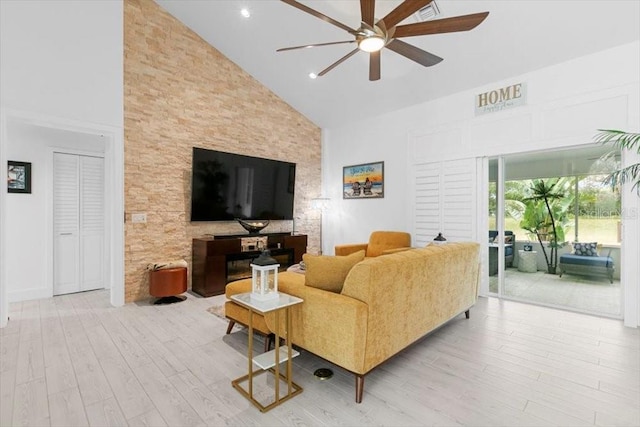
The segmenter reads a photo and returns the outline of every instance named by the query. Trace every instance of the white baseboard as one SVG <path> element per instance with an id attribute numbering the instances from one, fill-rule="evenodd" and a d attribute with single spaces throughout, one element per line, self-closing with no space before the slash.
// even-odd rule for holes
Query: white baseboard
<path id="1" fill-rule="evenodd" d="M 11 302 L 18 302 L 37 299 L 49 298 L 53 296 L 53 291 L 49 288 L 36 288 L 34 289 L 28 289 L 16 291 L 8 291 L 8 300 L 11 304 Z"/>

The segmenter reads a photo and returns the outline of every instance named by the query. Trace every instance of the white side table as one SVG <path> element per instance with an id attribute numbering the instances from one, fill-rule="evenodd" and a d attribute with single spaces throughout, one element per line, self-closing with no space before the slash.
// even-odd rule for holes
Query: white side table
<path id="1" fill-rule="evenodd" d="M 530 251 L 518 250 L 518 271 L 522 272 L 533 273 L 537 272 L 537 251 Z"/>
<path id="2" fill-rule="evenodd" d="M 249 310 L 248 331 L 248 374 L 232 381 L 233 387 L 254 404 L 261 412 L 265 412 L 300 393 L 304 390 L 292 381 L 292 359 L 300 354 L 292 348 L 291 336 L 292 326 L 290 308 L 295 305 L 303 303 L 302 299 L 280 292 L 279 298 L 267 301 L 252 300 L 249 293 L 232 295 L 230 299 Z M 279 328 L 276 327 L 274 343 L 280 347 L 253 357 L 253 316 L 254 312 L 264 315 L 265 313 L 274 312 L 276 326 L 280 325 L 280 313 L 283 309 L 285 313 L 285 325 L 284 338 L 287 345 L 280 346 Z M 268 371 L 275 375 L 275 398 L 271 403 L 264 405 L 254 398 L 253 389 L 253 380 L 254 376 Z M 280 379 L 287 382 L 287 394 L 280 398 Z M 286 375 L 281 375 L 280 370 L 281 362 L 286 362 Z M 240 384 L 248 381 L 248 388 L 246 389 Z M 254 370 L 254 363 L 260 368 Z"/>
<path id="3" fill-rule="evenodd" d="M 302 268 L 301 264 L 297 263 L 299 264 L 294 264 L 288 267 L 286 271 L 301 274 L 305 274 L 306 272 L 306 270 Z"/>

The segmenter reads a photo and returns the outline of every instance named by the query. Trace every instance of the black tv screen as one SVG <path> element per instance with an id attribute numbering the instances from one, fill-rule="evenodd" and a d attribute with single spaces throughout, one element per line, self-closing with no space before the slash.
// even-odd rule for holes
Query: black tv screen
<path id="1" fill-rule="evenodd" d="M 295 176 L 296 164 L 292 163 L 193 147 L 191 221 L 227 221 L 236 219 L 289 220 L 293 218 Z"/>

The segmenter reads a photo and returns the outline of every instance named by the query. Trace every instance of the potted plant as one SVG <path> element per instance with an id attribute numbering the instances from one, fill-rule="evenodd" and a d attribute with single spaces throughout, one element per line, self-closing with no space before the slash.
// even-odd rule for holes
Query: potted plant
<path id="1" fill-rule="evenodd" d="M 558 184 L 559 180 L 555 180 L 550 183 L 540 179 L 541 180 L 533 180 L 532 184 L 530 188 L 531 195 L 523 199 L 526 203 L 526 207 L 520 227 L 535 235 L 541 247 L 547 266 L 549 274 L 556 274 L 556 270 L 558 263 L 558 249 L 564 241 L 564 229 L 557 223 L 565 214 L 564 205 L 559 205 L 553 202 L 564 198 L 564 192 Z M 547 244 L 551 252 L 547 254 Z M 546 246 L 544 241 L 548 241 Z"/>

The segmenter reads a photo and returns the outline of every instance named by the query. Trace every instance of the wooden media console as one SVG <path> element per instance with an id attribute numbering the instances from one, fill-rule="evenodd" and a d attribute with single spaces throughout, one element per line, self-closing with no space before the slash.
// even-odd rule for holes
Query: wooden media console
<path id="1" fill-rule="evenodd" d="M 261 248 L 259 244 L 254 244 L 254 238 L 267 237 L 266 249 L 270 250 L 271 256 L 279 262 L 282 270 L 301 261 L 307 247 L 307 235 L 284 233 L 262 233 L 258 234 L 228 235 L 217 235 L 192 239 L 192 291 L 204 297 L 224 294 L 226 283 L 251 276 L 250 262 L 261 254 Z"/>

